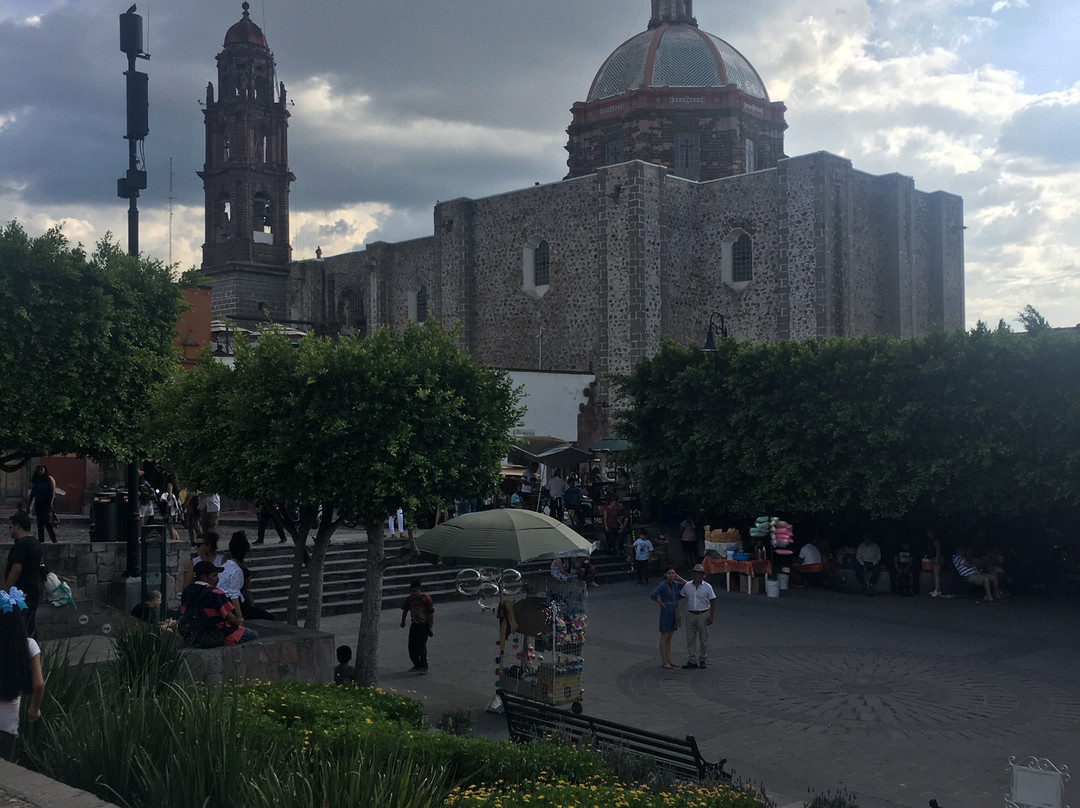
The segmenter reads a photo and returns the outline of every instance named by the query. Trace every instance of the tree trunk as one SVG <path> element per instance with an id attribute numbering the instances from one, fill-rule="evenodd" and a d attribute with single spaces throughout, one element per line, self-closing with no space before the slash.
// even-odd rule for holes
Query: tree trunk
<path id="1" fill-rule="evenodd" d="M 325 561 L 331 538 L 340 522 L 329 518 L 334 512 L 334 508 L 323 504 L 323 516 L 314 539 L 314 546 L 308 566 L 308 576 L 309 586 L 305 620 L 305 628 L 318 630 L 320 626 L 323 597 L 324 569 Z"/>
<path id="2" fill-rule="evenodd" d="M 383 577 L 387 564 L 384 541 L 385 517 L 381 514 L 375 518 L 366 517 L 362 520 L 367 533 L 368 550 L 362 608 L 356 655 L 356 678 L 360 686 L 373 687 L 378 684 L 378 653 Z"/>
<path id="3" fill-rule="evenodd" d="M 291 571 L 286 614 L 287 623 L 294 626 L 298 625 L 298 620 L 300 589 L 302 580 L 304 548 L 305 542 L 301 540 L 296 529 L 292 527 L 287 529 L 289 534 L 293 541 L 294 549 L 293 563 Z"/>

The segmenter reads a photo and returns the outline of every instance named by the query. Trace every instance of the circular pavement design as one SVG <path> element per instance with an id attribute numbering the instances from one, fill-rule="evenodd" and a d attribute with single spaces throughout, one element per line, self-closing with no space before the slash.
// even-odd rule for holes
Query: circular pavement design
<path id="1" fill-rule="evenodd" d="M 908 737 L 962 735 L 966 733 L 1013 735 L 1031 732 L 1071 731 L 1080 724 L 1080 700 L 1067 691 L 980 659 L 949 658 L 883 649 L 817 646 L 804 648 L 750 649 L 722 649 L 722 657 L 710 657 L 707 671 L 681 670 L 666 672 L 650 664 L 629 668 L 620 684 L 635 694 L 650 695 L 654 705 L 666 699 L 668 708 L 688 716 L 707 708 L 710 717 L 751 724 L 771 719 L 827 727 L 835 731 L 900 734 Z"/>

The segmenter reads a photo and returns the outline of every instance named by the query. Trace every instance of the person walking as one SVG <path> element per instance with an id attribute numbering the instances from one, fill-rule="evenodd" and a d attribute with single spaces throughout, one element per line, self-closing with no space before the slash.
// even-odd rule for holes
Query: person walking
<path id="1" fill-rule="evenodd" d="M 169 536 L 170 541 L 179 541 L 179 537 L 176 526 L 180 521 L 182 512 L 180 504 L 174 492 L 172 483 L 167 483 L 165 492 L 160 495 L 160 505 Z"/>
<path id="2" fill-rule="evenodd" d="M 716 595 L 711 585 L 704 581 L 705 568 L 699 563 L 692 568 L 692 580 L 682 587 L 681 597 L 685 598 L 687 611 L 686 628 L 688 662 L 681 667 L 685 669 L 705 669 L 707 662 L 708 640 L 708 626 L 712 625 L 714 617 Z"/>
<path id="3" fill-rule="evenodd" d="M 681 586 L 687 583 L 676 571 L 672 566 L 666 570 L 664 580 L 650 593 L 650 598 L 659 604 L 660 609 L 659 626 L 660 635 L 659 647 L 663 668 L 672 669 L 676 667 L 671 658 L 671 646 L 672 634 L 680 626 L 680 615 L 678 608 Z"/>
<path id="4" fill-rule="evenodd" d="M 0 592 L 0 683 L 0 758 L 13 762 L 15 758 L 21 696 L 28 693 L 30 699 L 27 709 L 27 719 L 32 722 L 38 720 L 45 686 L 41 665 L 40 647 L 34 638 L 28 636 L 23 616 L 29 609 L 24 593 L 14 586 Z"/>
<path id="5" fill-rule="evenodd" d="M 26 608 L 25 623 L 27 636 L 36 640 L 36 612 L 41 592 L 41 576 L 40 569 L 42 558 L 41 543 L 30 534 L 31 522 L 29 514 L 20 512 L 10 516 L 9 529 L 14 543 L 8 555 L 5 571 L 4 590 L 16 587 L 23 593 Z"/>
<path id="6" fill-rule="evenodd" d="M 401 603 L 402 615 L 400 624 L 403 629 L 406 624 L 406 615 L 411 615 L 411 621 L 408 640 L 408 652 L 413 665 L 408 671 L 423 674 L 428 673 L 428 663 L 426 645 L 429 638 L 433 636 L 434 604 L 430 597 L 422 591 L 422 583 L 418 578 L 410 581 L 410 593 Z"/>
<path id="7" fill-rule="evenodd" d="M 46 465 L 38 465 L 32 476 L 29 495 L 32 511 L 36 519 L 38 538 L 39 542 L 44 542 L 45 531 L 49 535 L 51 542 L 56 543 L 57 541 L 52 521 L 56 487 L 55 479 L 49 475 Z"/>

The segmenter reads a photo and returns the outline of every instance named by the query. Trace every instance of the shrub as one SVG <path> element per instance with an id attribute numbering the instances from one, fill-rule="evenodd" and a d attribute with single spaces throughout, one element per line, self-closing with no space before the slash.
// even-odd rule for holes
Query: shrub
<path id="1" fill-rule="evenodd" d="M 474 724 L 472 711 L 462 708 L 455 708 L 441 715 L 436 723 L 436 727 L 447 734 L 456 735 L 467 735 L 471 734 Z"/>
<path id="2" fill-rule="evenodd" d="M 858 808 L 858 804 L 854 795 L 846 789 L 840 792 L 827 792 L 815 795 L 813 799 L 809 804 L 809 808 Z"/>

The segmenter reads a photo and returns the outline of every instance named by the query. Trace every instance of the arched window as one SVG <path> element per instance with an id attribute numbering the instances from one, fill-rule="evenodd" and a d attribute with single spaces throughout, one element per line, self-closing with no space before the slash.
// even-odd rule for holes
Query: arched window
<path id="1" fill-rule="evenodd" d="M 722 281 L 739 291 L 753 280 L 753 244 L 750 235 L 739 228 L 730 232 L 724 239 L 722 247 Z"/>
<path id="2" fill-rule="evenodd" d="M 523 289 L 534 296 L 539 297 L 546 293 L 550 283 L 551 272 L 550 248 L 547 241 L 537 235 L 528 240 L 524 246 L 522 255 Z"/>
<path id="3" fill-rule="evenodd" d="M 272 220 L 273 208 L 270 196 L 261 190 L 254 195 L 252 208 L 253 216 L 252 222 L 253 240 L 257 243 L 273 244 Z"/>
<path id="4" fill-rule="evenodd" d="M 747 138 L 745 140 L 745 169 L 747 173 L 757 171 L 756 148 L 754 140 Z"/>
<path id="5" fill-rule="evenodd" d="M 412 322 L 423 322 L 428 317 L 428 304 L 426 286 L 421 286 L 418 290 L 409 292 L 408 297 L 409 317 Z"/>
<path id="6" fill-rule="evenodd" d="M 230 237 L 232 229 L 232 217 L 231 202 L 226 194 L 218 197 L 215 213 L 214 231 L 216 241 L 225 241 Z"/>
<path id="7" fill-rule="evenodd" d="M 700 139 L 698 133 L 683 132 L 674 134 L 674 158 L 673 173 L 677 176 L 692 180 L 698 180 L 700 175 Z"/>

